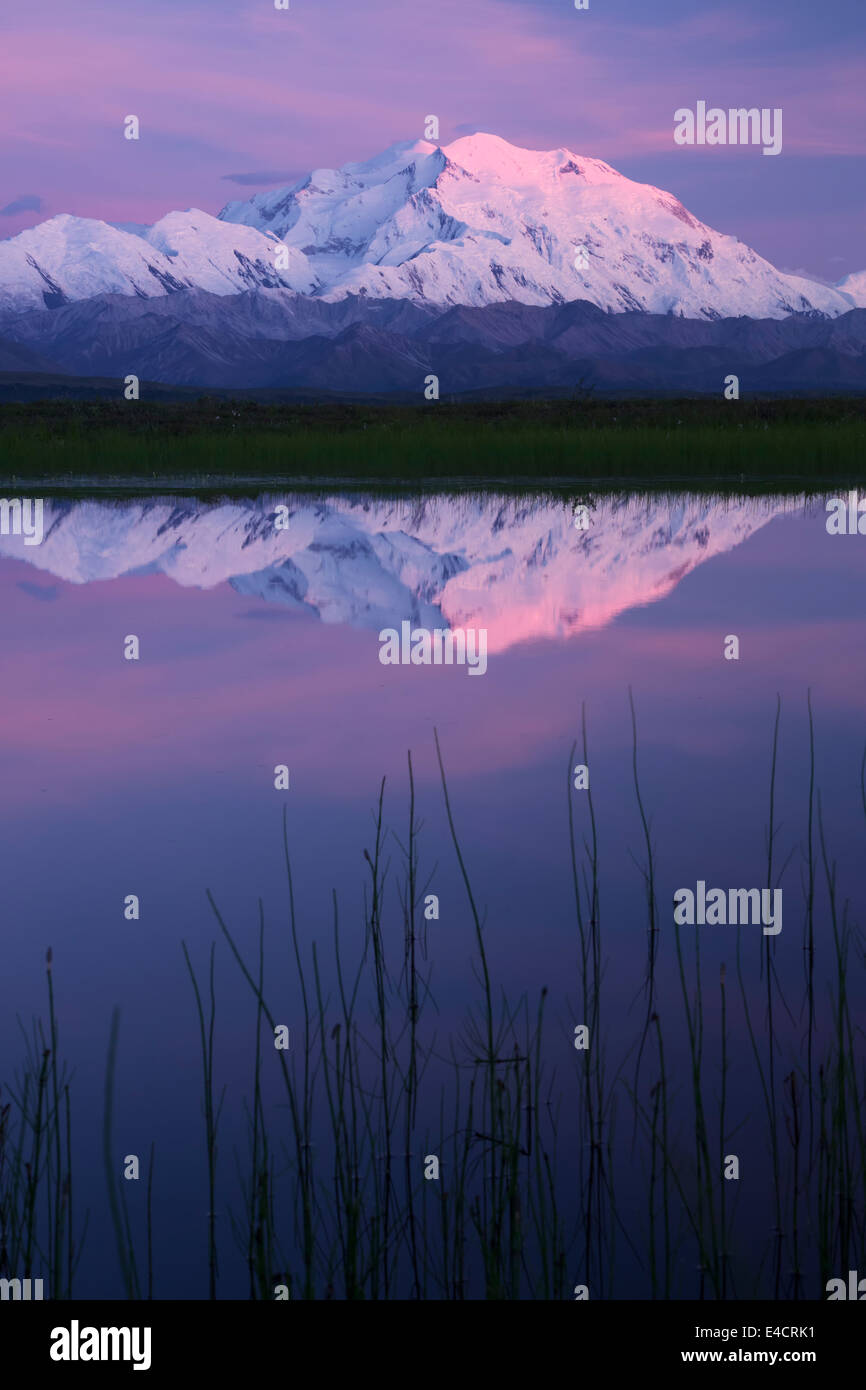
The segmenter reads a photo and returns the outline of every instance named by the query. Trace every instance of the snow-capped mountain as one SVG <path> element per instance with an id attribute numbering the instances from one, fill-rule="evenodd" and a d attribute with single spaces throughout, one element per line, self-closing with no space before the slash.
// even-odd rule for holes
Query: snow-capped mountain
<path id="1" fill-rule="evenodd" d="M 582 299 L 612 312 L 635 310 L 708 319 L 729 316 L 780 318 L 795 312 L 835 316 L 866 304 L 865 275 L 854 275 L 835 288 L 780 272 L 737 239 L 717 233 L 692 216 L 672 194 L 625 178 L 604 162 L 562 149 L 539 153 L 518 148 L 495 136 L 478 134 L 442 147 L 423 141 L 399 143 L 370 161 L 314 172 L 294 185 L 228 204 L 216 218 L 198 210 L 171 213 L 152 227 L 114 226 L 95 220 L 58 216 L 0 244 L 0 314 L 21 313 L 110 293 L 147 298 L 198 288 L 223 296 L 272 287 L 333 302 L 349 296 L 404 300 L 441 310 L 457 305 L 481 306 L 510 301 L 542 307 Z"/>
<path id="2" fill-rule="evenodd" d="M 69 583 L 84 584 L 131 574 L 161 573 L 184 587 L 210 588 L 227 581 L 241 595 L 292 608 L 326 622 L 377 630 L 407 619 L 430 626 L 485 627 L 489 651 L 502 651 L 528 639 L 569 637 L 604 626 L 625 610 L 660 600 L 704 560 L 734 548 L 776 515 L 800 508 L 803 498 L 716 502 L 695 496 L 671 502 L 606 497 L 591 508 L 588 530 L 576 529 L 570 507 L 552 502 L 525 503 L 487 493 L 483 496 L 386 501 L 355 497 L 263 497 L 257 502 L 208 505 L 194 501 L 45 503 L 43 542 L 28 547 L 23 537 L 0 537 L 0 557 L 14 557 Z M 276 504 L 289 507 L 288 529 L 275 528 Z"/>
<path id="3" fill-rule="evenodd" d="M 275 268 L 274 239 L 248 227 L 231 227 L 208 214 L 195 209 L 170 214 L 136 234 L 96 220 L 59 215 L 0 244 L 0 311 L 20 313 L 37 308 L 52 308 L 109 293 L 148 299 L 198 287 L 223 296 L 261 287 L 282 288 L 306 294 L 316 288 L 306 257 L 290 249 L 285 250 L 286 269 Z"/>
<path id="4" fill-rule="evenodd" d="M 583 298 L 613 312 L 631 309 L 704 317 L 741 315 L 779 317 L 794 312 L 842 313 L 861 302 L 837 290 L 781 273 L 734 237 L 720 235 L 692 216 L 672 194 L 627 179 L 606 163 L 562 149 L 543 153 L 520 149 L 493 135 L 476 134 L 440 148 L 424 141 L 396 145 L 375 159 L 338 170 L 318 170 L 294 186 L 227 205 L 219 218 L 270 232 L 311 259 L 326 297 L 356 294 L 475 306 L 510 300 L 541 305 Z M 582 247 L 588 263 L 584 270 L 574 264 Z"/>
<path id="5" fill-rule="evenodd" d="M 859 307 L 866 306 L 866 270 L 849 274 L 835 286 L 839 291 L 847 296 Z"/>

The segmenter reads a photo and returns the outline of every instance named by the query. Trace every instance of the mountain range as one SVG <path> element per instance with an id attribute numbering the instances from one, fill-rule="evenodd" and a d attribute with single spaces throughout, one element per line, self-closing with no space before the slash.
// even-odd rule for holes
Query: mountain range
<path id="1" fill-rule="evenodd" d="M 0 372 L 124 377 L 202 387 L 298 387 L 348 392 L 422 390 L 426 374 L 438 375 L 443 392 L 568 386 L 582 376 L 601 388 L 722 390 L 719 374 L 746 372 L 750 389 L 818 389 L 829 383 L 866 390 L 866 271 L 829 286 L 778 271 L 749 247 L 700 223 L 671 193 L 627 179 L 606 163 L 568 151 L 528 152 L 492 135 L 473 135 L 441 147 L 425 141 L 402 142 L 367 162 L 314 172 L 293 185 L 227 204 L 217 217 L 195 209 L 170 213 L 152 226 L 119 225 L 60 214 L 0 244 Z"/>

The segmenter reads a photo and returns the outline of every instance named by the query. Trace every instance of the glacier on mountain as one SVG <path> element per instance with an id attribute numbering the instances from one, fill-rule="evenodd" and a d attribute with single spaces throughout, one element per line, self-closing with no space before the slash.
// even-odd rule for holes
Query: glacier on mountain
<path id="1" fill-rule="evenodd" d="M 480 306 L 511 301 L 542 307 L 584 299 L 611 313 L 632 310 L 708 319 L 730 316 L 781 318 L 794 313 L 836 316 L 866 304 L 866 271 L 849 276 L 835 288 L 779 271 L 746 245 L 701 223 L 671 193 L 627 179 L 608 164 L 563 148 L 542 153 L 521 149 L 496 136 L 476 134 L 441 147 L 423 140 L 398 143 L 373 159 L 334 170 L 318 169 L 292 185 L 228 204 L 216 217 L 197 209 L 169 213 L 153 226 L 117 225 L 62 214 L 0 243 L 0 311 L 8 316 L 111 293 L 142 298 L 166 296 L 194 288 L 225 296 L 260 289 L 279 289 L 332 302 L 352 296 L 407 301 L 441 311 L 455 305 Z"/>

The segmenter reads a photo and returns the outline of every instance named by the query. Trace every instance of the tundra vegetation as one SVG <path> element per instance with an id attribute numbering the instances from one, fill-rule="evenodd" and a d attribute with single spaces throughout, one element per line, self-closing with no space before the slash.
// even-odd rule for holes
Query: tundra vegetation
<path id="1" fill-rule="evenodd" d="M 143 491 L 154 486 L 242 492 L 252 483 L 378 482 L 389 487 L 499 484 L 567 487 L 577 481 L 591 481 L 600 488 L 630 481 L 650 489 L 684 481 L 721 488 L 767 492 L 795 484 L 798 489 L 853 485 L 862 480 L 866 443 L 866 397 L 742 399 L 600 399 L 580 387 L 570 398 L 537 400 L 402 402 L 287 402 L 208 397 L 178 401 L 62 400 L 0 405 L 0 491 L 14 496 L 17 483 L 48 483 L 87 496 L 87 483 Z"/>

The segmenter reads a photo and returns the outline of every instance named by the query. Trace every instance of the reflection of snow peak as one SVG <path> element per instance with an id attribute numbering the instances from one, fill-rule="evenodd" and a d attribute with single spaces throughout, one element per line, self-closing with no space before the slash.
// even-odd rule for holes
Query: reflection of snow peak
<path id="1" fill-rule="evenodd" d="M 412 629 L 409 621 L 402 621 L 400 635 L 394 628 L 383 629 L 379 635 L 380 646 L 379 659 L 382 664 L 443 665 L 468 665 L 470 674 L 485 674 L 487 667 L 487 633 L 485 629 L 469 629 L 452 631 L 448 629 Z"/>
<path id="2" fill-rule="evenodd" d="M 569 638 L 605 627 L 623 612 L 664 599 L 691 571 L 740 544 L 775 516 L 801 509 L 804 498 L 721 500 L 685 494 L 675 497 L 598 497 L 590 504 L 588 528 L 576 529 L 569 501 L 550 499 L 514 499 L 491 493 L 480 496 L 439 496 L 391 500 L 357 496 L 281 496 L 212 505 L 193 499 L 66 503 L 46 499 L 43 543 L 27 548 L 22 536 L 0 534 L 0 556 L 24 561 L 33 568 L 75 585 L 135 575 L 164 575 L 180 586 L 207 589 L 228 582 L 240 599 L 275 606 L 330 624 L 346 624 L 377 633 L 407 620 L 417 628 L 485 629 L 487 654 L 500 653 L 528 640 Z M 288 505 L 289 527 L 277 525 L 282 505 Z"/>

